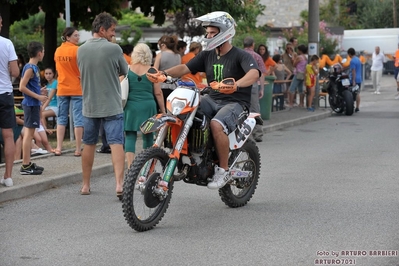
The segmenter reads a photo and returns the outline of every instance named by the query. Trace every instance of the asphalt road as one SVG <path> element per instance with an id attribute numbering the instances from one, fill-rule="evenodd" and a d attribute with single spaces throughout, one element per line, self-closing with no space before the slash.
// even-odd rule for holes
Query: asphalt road
<path id="1" fill-rule="evenodd" d="M 351 117 L 337 116 L 267 134 L 263 142 L 259 144 L 262 160 L 261 178 L 254 196 L 247 206 L 232 210 L 223 204 L 216 191 L 180 182 L 176 183 L 170 207 L 163 219 L 154 230 L 142 233 L 135 232 L 125 222 L 120 203 L 114 194 L 114 179 L 110 174 L 93 179 L 91 196 L 79 196 L 79 184 L 68 185 L 46 191 L 31 197 L 6 203 L 0 206 L 0 265 L 171 265 L 328 265 L 328 259 L 335 258 L 335 264 L 380 266 L 399 265 L 399 219 L 398 208 L 399 202 L 398 133 L 399 103 L 386 95 L 378 102 L 369 101 L 363 105 L 360 112 Z M 387 256 L 377 251 L 394 251 Z"/>

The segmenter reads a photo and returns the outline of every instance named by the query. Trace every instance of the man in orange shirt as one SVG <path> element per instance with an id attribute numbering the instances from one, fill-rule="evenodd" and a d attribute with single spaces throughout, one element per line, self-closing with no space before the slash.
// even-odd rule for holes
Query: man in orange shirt
<path id="1" fill-rule="evenodd" d="M 394 77 L 397 83 L 397 96 L 396 94 L 395 99 L 399 99 L 399 82 L 398 78 L 399 74 L 398 76 L 399 70 L 399 42 L 398 45 L 398 50 L 397 48 L 394 59 L 395 64 L 394 62 L 395 67 L 394 72 Z"/>
<path id="2" fill-rule="evenodd" d="M 189 48 L 189 52 L 182 57 L 181 63 L 184 64 L 188 63 L 191 59 L 195 57 L 198 53 L 202 51 L 202 47 L 200 43 L 196 42 L 191 42 Z M 189 79 L 193 80 L 196 84 L 197 86 L 201 86 L 202 84 L 202 78 L 200 73 L 199 72 L 194 74 L 190 73 L 182 76 L 182 79 Z"/>

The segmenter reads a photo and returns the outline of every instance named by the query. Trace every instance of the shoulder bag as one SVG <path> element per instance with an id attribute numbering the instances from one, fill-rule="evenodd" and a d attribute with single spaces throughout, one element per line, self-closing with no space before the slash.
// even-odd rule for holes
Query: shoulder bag
<path id="1" fill-rule="evenodd" d="M 125 78 L 120 82 L 121 89 L 122 107 L 124 108 L 126 104 L 128 97 L 129 92 L 129 88 L 128 75 L 126 74 Z"/>

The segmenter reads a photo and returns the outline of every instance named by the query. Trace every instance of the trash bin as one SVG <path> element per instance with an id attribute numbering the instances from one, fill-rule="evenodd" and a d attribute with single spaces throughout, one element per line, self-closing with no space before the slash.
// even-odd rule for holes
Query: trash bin
<path id="1" fill-rule="evenodd" d="M 261 116 L 263 120 L 269 120 L 272 108 L 272 102 L 273 88 L 275 77 L 273 76 L 266 76 L 265 79 L 264 91 L 264 95 L 260 100 L 259 99 Z"/>

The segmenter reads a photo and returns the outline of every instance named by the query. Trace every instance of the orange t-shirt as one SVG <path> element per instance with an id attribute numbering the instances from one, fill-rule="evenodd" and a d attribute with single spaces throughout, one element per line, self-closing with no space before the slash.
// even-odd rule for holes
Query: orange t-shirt
<path id="1" fill-rule="evenodd" d="M 202 84 L 202 78 L 199 72 L 195 74 L 196 75 L 190 73 L 182 76 L 182 79 L 187 78 L 191 79 L 195 82 L 197 86 L 201 84 Z M 181 62 L 183 64 L 184 64 L 188 63 L 191 59 L 195 57 L 195 55 L 193 52 L 189 52 L 182 57 Z"/>
<path id="2" fill-rule="evenodd" d="M 78 46 L 73 44 L 69 42 L 63 42 L 61 46 L 57 48 L 54 55 L 54 59 L 56 63 L 56 68 L 58 75 L 58 79 L 57 96 L 82 96 L 82 90 L 80 80 L 80 72 L 78 68 L 77 59 L 77 54 Z"/>
<path id="3" fill-rule="evenodd" d="M 124 58 L 126 61 L 129 66 L 131 63 L 131 57 L 127 55 L 124 53 L 123 54 Z"/>
<path id="4" fill-rule="evenodd" d="M 264 63 L 265 63 L 266 70 L 269 71 L 270 69 L 270 67 L 272 67 L 276 65 L 276 62 L 270 57 L 268 57 Z"/>
<path id="5" fill-rule="evenodd" d="M 398 49 L 395 54 L 395 67 L 399 67 L 399 49 Z"/>

